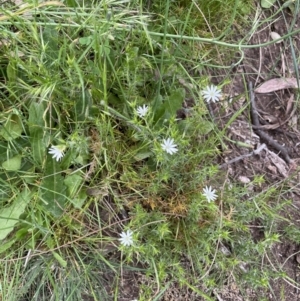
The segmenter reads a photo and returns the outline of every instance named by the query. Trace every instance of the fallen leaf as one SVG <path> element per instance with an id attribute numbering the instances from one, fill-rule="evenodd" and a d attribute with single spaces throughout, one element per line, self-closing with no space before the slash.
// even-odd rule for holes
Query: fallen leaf
<path id="1" fill-rule="evenodd" d="M 288 169 L 289 169 L 285 161 L 282 159 L 275 153 L 269 150 L 268 151 L 268 157 L 273 164 L 276 168 L 279 173 L 286 178 L 287 178 L 288 174 Z"/>
<path id="2" fill-rule="evenodd" d="M 281 36 L 276 32 L 270 32 L 270 37 L 271 35 L 272 40 L 276 40 L 281 38 Z M 279 41 L 277 41 L 276 44 L 280 43 L 283 41 L 281 40 Z"/>
<path id="3" fill-rule="evenodd" d="M 250 183 L 251 181 L 248 177 L 244 176 L 239 176 L 238 179 L 241 183 L 246 184 Z"/>
<path id="4" fill-rule="evenodd" d="M 286 115 L 289 115 L 291 112 L 292 114 L 292 112 L 294 105 L 294 94 L 291 94 L 291 95 L 288 100 L 286 108 Z"/>
<path id="5" fill-rule="evenodd" d="M 298 89 L 297 80 L 296 78 L 275 78 L 265 82 L 257 88 L 255 90 L 256 93 L 268 93 L 284 89 L 292 88 L 296 89 L 297 87 Z"/>
<path id="6" fill-rule="evenodd" d="M 273 6 L 276 1 L 277 0 L 261 0 L 261 4 L 262 8 L 269 8 Z"/>
<path id="7" fill-rule="evenodd" d="M 297 130 L 298 120 L 298 116 L 296 115 L 295 115 L 290 119 L 288 124 L 290 128 L 293 128 L 296 132 Z"/>

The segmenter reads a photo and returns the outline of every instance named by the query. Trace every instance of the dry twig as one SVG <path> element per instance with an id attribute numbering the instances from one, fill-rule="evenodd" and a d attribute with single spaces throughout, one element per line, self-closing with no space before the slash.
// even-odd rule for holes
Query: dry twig
<path id="1" fill-rule="evenodd" d="M 259 128 L 261 128 L 261 124 L 260 124 L 257 110 L 255 102 L 255 95 L 253 90 L 253 86 L 252 82 L 249 82 L 248 85 L 250 101 L 251 113 L 252 120 L 253 126 L 254 131 L 259 135 L 261 139 L 281 153 L 282 156 L 285 161 L 289 164 L 291 163 L 291 159 L 285 147 L 284 147 L 277 142 L 270 136 L 262 130 Z"/>

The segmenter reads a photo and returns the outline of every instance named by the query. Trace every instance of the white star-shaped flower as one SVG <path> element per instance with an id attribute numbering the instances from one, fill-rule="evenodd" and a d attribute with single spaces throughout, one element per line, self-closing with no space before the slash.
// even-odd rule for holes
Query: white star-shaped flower
<path id="1" fill-rule="evenodd" d="M 54 159 L 56 159 L 56 161 L 60 161 L 63 157 L 64 156 L 64 152 L 65 146 L 61 145 L 53 146 L 55 145 L 51 146 L 48 153 L 53 156 L 51 157 Z"/>
<path id="2" fill-rule="evenodd" d="M 121 238 L 119 238 L 121 244 L 125 246 L 129 246 L 133 245 L 133 236 L 132 238 L 133 232 L 131 230 L 127 230 L 127 232 L 123 232 L 120 234 Z"/>
<path id="3" fill-rule="evenodd" d="M 142 105 L 144 106 L 139 106 L 136 110 L 137 115 L 142 118 L 143 117 L 145 117 L 149 109 L 150 108 L 146 105 Z"/>
<path id="4" fill-rule="evenodd" d="M 207 200 L 208 202 L 215 201 L 218 196 L 217 196 L 215 188 L 213 191 L 211 186 L 207 187 L 207 185 L 204 189 L 203 187 L 203 195 Z"/>
<path id="5" fill-rule="evenodd" d="M 172 155 L 173 154 L 177 152 L 178 150 L 177 146 L 174 142 L 174 139 L 170 138 L 166 139 L 163 139 L 163 141 L 161 145 L 162 149 L 168 153 Z"/>
<path id="6" fill-rule="evenodd" d="M 209 86 L 208 86 L 201 92 L 204 98 L 207 103 L 212 102 L 214 103 L 219 101 L 219 99 L 222 95 L 221 90 L 217 87 L 213 85 Z"/>

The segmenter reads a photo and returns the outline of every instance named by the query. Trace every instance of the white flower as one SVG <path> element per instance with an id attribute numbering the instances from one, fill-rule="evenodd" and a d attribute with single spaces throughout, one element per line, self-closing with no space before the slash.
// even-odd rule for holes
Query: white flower
<path id="1" fill-rule="evenodd" d="M 142 118 L 142 117 L 146 116 L 147 113 L 149 109 L 148 106 L 144 105 L 143 106 L 139 106 L 136 110 L 137 115 Z"/>
<path id="2" fill-rule="evenodd" d="M 57 160 L 55 161 L 60 161 L 63 156 L 64 156 L 64 152 L 65 146 L 61 145 L 56 145 L 58 146 L 51 146 L 48 153 L 51 155 L 53 155 L 52 158 L 55 159 Z"/>
<path id="3" fill-rule="evenodd" d="M 205 186 L 207 187 L 203 188 L 203 195 L 207 200 L 208 202 L 215 201 L 218 196 L 217 196 L 215 188 L 213 191 L 210 185 L 209 187 Z"/>
<path id="4" fill-rule="evenodd" d="M 171 138 L 167 138 L 169 139 L 163 139 L 163 143 L 161 145 L 162 149 L 168 153 L 172 155 L 173 154 L 177 152 L 178 151 L 177 146 L 174 142 L 175 141 Z"/>
<path id="5" fill-rule="evenodd" d="M 208 86 L 201 92 L 203 96 L 207 103 L 209 103 L 211 100 L 214 103 L 218 101 L 220 100 L 218 99 L 222 96 L 221 92 L 222 91 L 215 86 L 213 85 L 210 86 Z"/>
<path id="6" fill-rule="evenodd" d="M 121 238 L 119 238 L 120 241 L 122 245 L 126 246 L 130 246 L 133 245 L 133 236 L 132 238 L 133 232 L 131 230 L 127 230 L 127 232 L 123 232 L 120 234 Z"/>

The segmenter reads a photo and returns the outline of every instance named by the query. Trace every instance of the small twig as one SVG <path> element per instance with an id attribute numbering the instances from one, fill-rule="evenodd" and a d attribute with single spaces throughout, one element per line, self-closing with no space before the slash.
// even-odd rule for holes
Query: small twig
<path id="1" fill-rule="evenodd" d="M 255 95 L 253 91 L 253 87 L 252 82 L 249 82 L 248 85 L 250 101 L 251 114 L 252 118 L 253 128 L 254 130 L 260 137 L 263 140 L 268 144 L 280 152 L 283 158 L 288 164 L 291 163 L 291 159 L 285 147 L 284 147 L 277 142 L 270 136 L 266 133 L 260 129 L 261 125 L 259 121 L 258 113 L 257 110 L 255 102 Z"/>
<path id="2" fill-rule="evenodd" d="M 223 164 L 218 166 L 219 168 L 220 169 L 221 169 L 225 167 L 230 164 L 234 163 L 251 156 L 254 155 L 260 154 L 259 153 L 267 146 L 264 143 L 262 144 L 255 150 L 248 154 L 242 155 L 233 159 L 229 160 L 228 162 L 224 163 Z"/>
<path id="3" fill-rule="evenodd" d="M 24 265 L 24 267 L 25 269 L 30 259 L 31 254 L 32 250 L 33 249 L 29 249 L 27 254 L 26 257 Z"/>
<path id="4" fill-rule="evenodd" d="M 217 297 L 218 301 L 224 301 L 218 294 L 215 290 L 213 292 L 216 297 Z"/>

